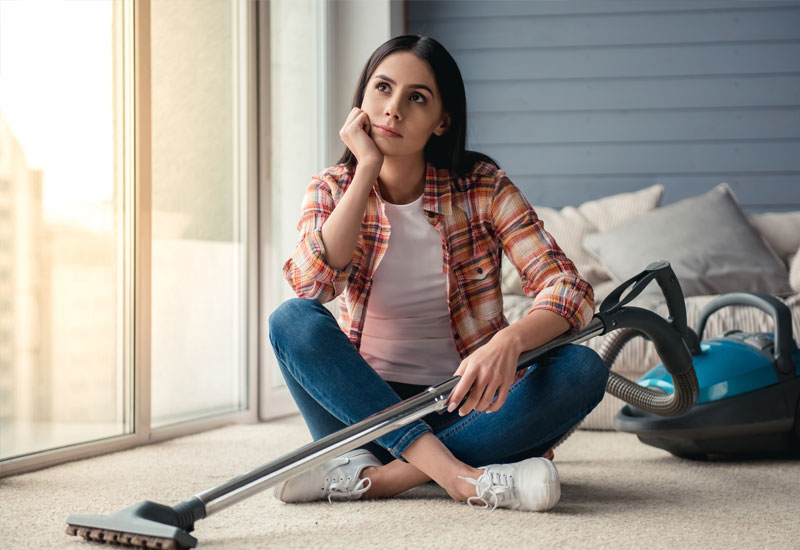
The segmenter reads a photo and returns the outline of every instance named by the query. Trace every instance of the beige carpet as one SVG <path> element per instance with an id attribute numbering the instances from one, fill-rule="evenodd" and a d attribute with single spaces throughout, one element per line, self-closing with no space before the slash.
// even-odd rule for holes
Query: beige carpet
<path id="1" fill-rule="evenodd" d="M 555 509 L 546 513 L 478 510 L 449 500 L 445 492 L 430 483 L 391 500 L 286 505 L 275 500 L 268 490 L 199 522 L 195 534 L 202 549 L 291 548 L 373 548 L 377 549 L 412 548 L 554 548 L 671 548 L 800 548 L 800 461 L 779 461 L 698 463 L 677 459 L 666 452 L 643 445 L 632 435 L 579 431 L 555 452 L 562 481 L 562 499 Z M 173 504 L 290 451 L 310 440 L 299 416 L 258 425 L 239 425 L 0 480 L 0 548 L 71 549 L 102 547 L 64 534 L 66 516 L 71 513 L 110 513 L 144 499 Z"/>

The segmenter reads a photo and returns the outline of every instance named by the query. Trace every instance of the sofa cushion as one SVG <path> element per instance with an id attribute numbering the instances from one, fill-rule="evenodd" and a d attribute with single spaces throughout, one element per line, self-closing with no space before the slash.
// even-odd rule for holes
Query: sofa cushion
<path id="1" fill-rule="evenodd" d="M 734 291 L 755 290 L 782 296 L 791 294 L 788 272 L 785 265 L 767 245 L 739 207 L 728 184 L 722 183 L 701 196 L 689 198 L 655 210 L 627 224 L 622 225 L 604 233 L 589 235 L 584 239 L 584 247 L 598 257 L 616 280 L 623 281 L 641 271 L 646 265 L 655 260 L 668 260 L 676 273 L 685 296 L 710 295 Z M 644 294 L 656 295 L 661 293 L 657 285 L 650 284 Z"/>
<path id="2" fill-rule="evenodd" d="M 544 229 L 553 236 L 568 258 L 572 260 L 582 277 L 590 283 L 593 287 L 610 280 L 610 276 L 599 260 L 585 250 L 582 245 L 583 239 L 590 234 L 608 230 L 633 220 L 659 206 L 663 192 L 663 186 L 657 184 L 638 191 L 617 194 L 585 202 L 577 207 L 567 206 L 559 210 L 542 206 L 533 206 L 538 217 L 543 221 Z M 519 273 L 504 254 L 502 266 L 502 292 L 506 294 L 524 295 Z"/>

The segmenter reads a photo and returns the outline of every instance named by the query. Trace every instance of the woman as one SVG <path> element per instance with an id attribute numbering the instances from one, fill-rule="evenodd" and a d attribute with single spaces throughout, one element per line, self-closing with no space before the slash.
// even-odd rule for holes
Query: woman
<path id="1" fill-rule="evenodd" d="M 270 339 L 286 383 L 315 440 L 361 420 L 456 374 L 462 377 L 448 399 L 448 413 L 433 413 L 277 486 L 274 494 L 285 502 L 390 497 L 433 479 L 455 500 L 492 508 L 501 507 L 542 511 L 553 507 L 561 495 L 556 467 L 542 455 L 597 405 L 604 393 L 608 372 L 599 356 L 586 346 L 568 345 L 555 349 L 526 371 L 515 372 L 520 353 L 540 346 L 568 330 L 584 327 L 593 316 L 593 291 L 548 233 L 524 197 L 490 158 L 465 150 L 466 108 L 464 85 L 456 63 L 442 45 L 429 37 L 401 36 L 385 42 L 371 56 L 361 73 L 352 108 L 339 134 L 347 148 L 338 164 L 313 177 L 302 204 L 299 244 L 282 271 L 299 298 L 284 302 L 270 317 Z M 527 316 L 510 326 L 503 315 L 499 263 L 504 250 L 521 275 L 526 294 L 535 298 Z M 339 296 L 340 322 L 321 305 Z"/>

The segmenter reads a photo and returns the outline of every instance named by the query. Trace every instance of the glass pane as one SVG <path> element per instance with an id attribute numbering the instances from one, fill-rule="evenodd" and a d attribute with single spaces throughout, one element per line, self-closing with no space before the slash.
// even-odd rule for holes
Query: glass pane
<path id="1" fill-rule="evenodd" d="M 152 425 L 158 426 L 246 407 L 246 234 L 245 203 L 247 184 L 241 157 L 247 141 L 242 137 L 245 107 L 239 99 L 246 86 L 246 64 L 238 44 L 246 27 L 239 13 L 244 3 L 212 0 L 179 0 L 151 3 L 152 113 Z"/>
<path id="2" fill-rule="evenodd" d="M 316 109 L 321 92 L 315 84 L 322 70 L 323 59 L 319 55 L 319 27 L 323 20 L 324 7 L 321 2 L 269 1 L 269 69 L 270 129 L 271 139 L 269 216 L 264 221 L 270 224 L 270 257 L 263 267 L 270 271 L 270 287 L 267 291 L 269 314 L 285 301 L 297 297 L 282 275 L 282 267 L 297 246 L 298 238 L 297 226 L 302 200 L 312 175 L 326 167 L 318 164 L 317 135 L 308 131 L 320 126 L 320 114 Z M 264 343 L 269 369 L 270 390 L 285 390 L 286 386 L 271 344 L 268 340 Z M 330 308 L 338 304 L 338 299 L 327 303 L 326 307 Z M 264 403 L 264 407 L 272 407 L 272 403 Z"/>
<path id="3" fill-rule="evenodd" d="M 125 269 L 121 178 L 122 124 L 122 61 L 118 2 L 33 0 L 24 2 L 0 2 L 0 249 L 0 459 L 131 432 L 130 416 L 126 414 L 130 400 L 124 359 Z"/>

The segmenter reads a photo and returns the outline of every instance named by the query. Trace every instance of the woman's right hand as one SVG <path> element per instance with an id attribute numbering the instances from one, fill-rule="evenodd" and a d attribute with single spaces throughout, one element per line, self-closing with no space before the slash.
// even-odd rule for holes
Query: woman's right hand
<path id="1" fill-rule="evenodd" d="M 380 151 L 374 141 L 370 136 L 371 128 L 371 124 L 368 116 L 364 111 L 359 108 L 355 107 L 351 111 L 339 132 L 339 136 L 356 158 L 358 162 L 359 167 L 366 167 L 375 170 L 376 175 L 379 172 L 384 160 L 384 156 Z"/>

